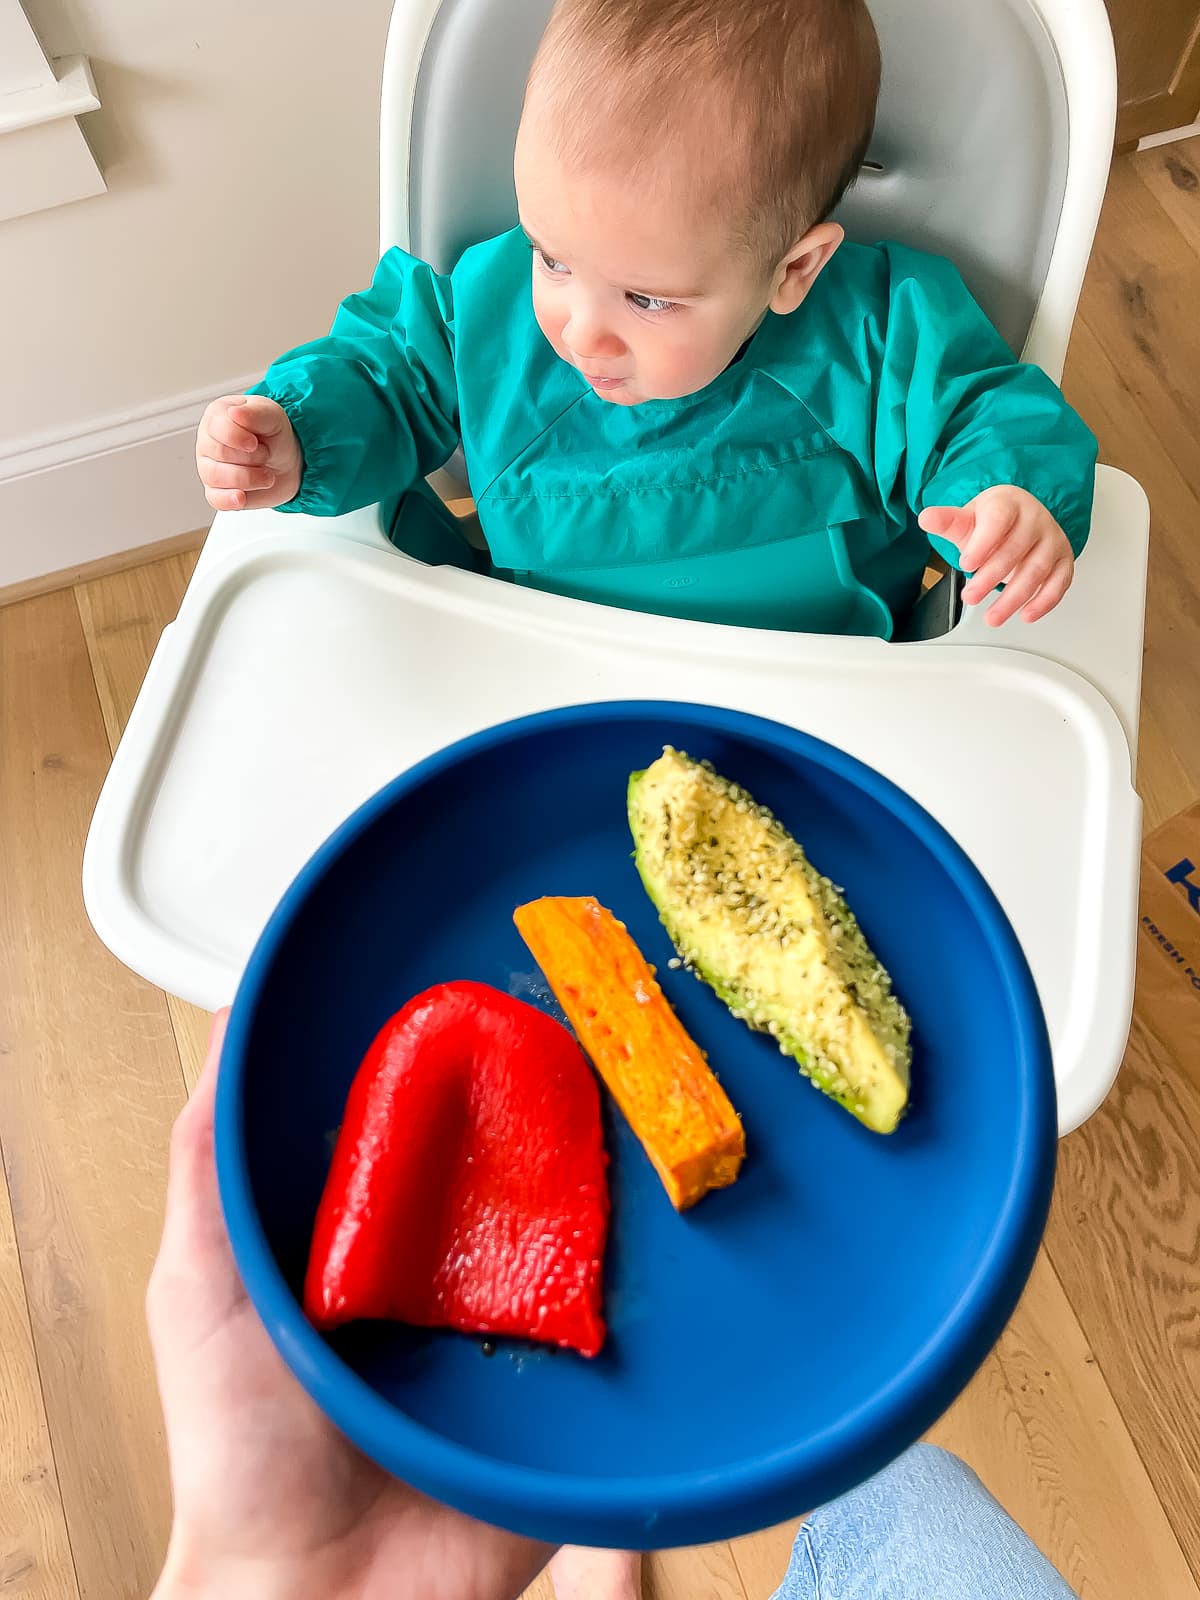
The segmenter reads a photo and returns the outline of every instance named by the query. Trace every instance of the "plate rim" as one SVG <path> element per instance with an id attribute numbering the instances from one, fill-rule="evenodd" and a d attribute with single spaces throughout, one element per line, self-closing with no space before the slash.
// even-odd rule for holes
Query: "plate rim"
<path id="1" fill-rule="evenodd" d="M 256 1313 L 289 1369 L 320 1408 L 366 1454 L 412 1486 L 481 1519 L 549 1542 L 654 1548 L 732 1537 L 799 1515 L 868 1477 L 846 1458 L 874 1460 L 874 1473 L 931 1427 L 982 1363 L 1007 1323 L 1032 1270 L 1049 1209 L 1057 1143 L 1056 1097 L 1049 1040 L 1036 986 L 1015 933 L 992 889 L 952 835 L 907 792 L 868 763 L 805 731 L 749 712 L 692 701 L 627 700 L 591 701 L 511 718 L 457 740 L 396 775 L 356 808 L 320 845 L 288 886 L 254 946 L 234 999 L 224 1043 L 215 1107 L 215 1148 L 219 1192 L 236 1263 Z M 508 1462 L 447 1438 L 393 1406 L 333 1352 L 308 1321 L 274 1260 L 250 1192 L 241 1095 L 250 1025 L 279 943 L 330 865 L 390 808 L 447 769 L 497 746 L 538 732 L 621 718 L 678 723 L 687 732 L 715 732 L 785 749 L 830 770 L 883 804 L 933 851 L 975 915 L 997 960 L 1023 1063 L 1017 1162 L 985 1249 L 958 1300 L 927 1341 L 880 1391 L 813 1439 L 752 1456 L 728 1467 L 642 1477 L 586 1477 Z M 820 1479 L 819 1495 L 804 1486 Z"/>

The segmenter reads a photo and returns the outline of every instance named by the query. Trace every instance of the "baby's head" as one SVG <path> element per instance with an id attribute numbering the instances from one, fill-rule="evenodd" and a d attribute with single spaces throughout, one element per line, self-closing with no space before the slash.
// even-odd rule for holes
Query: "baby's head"
<path id="1" fill-rule="evenodd" d="M 843 235 L 827 217 L 861 166 L 873 124 L 879 84 L 879 46 L 864 0 L 558 0 L 530 76 L 516 150 L 516 183 L 521 221 L 533 247 L 533 300 L 539 324 L 557 353 L 584 373 L 602 396 L 622 404 L 694 394 L 724 370 L 769 309 L 785 314 L 798 306 Z"/>

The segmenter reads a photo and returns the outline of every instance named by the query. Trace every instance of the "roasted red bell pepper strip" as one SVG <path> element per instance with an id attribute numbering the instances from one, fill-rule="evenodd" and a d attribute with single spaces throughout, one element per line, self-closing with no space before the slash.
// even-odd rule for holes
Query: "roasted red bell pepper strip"
<path id="1" fill-rule="evenodd" d="M 483 984 L 463 981 L 440 985 L 417 996 L 386 1023 L 369 1049 L 353 1082 L 316 1222 L 304 1294 L 305 1312 L 322 1331 L 361 1317 L 487 1334 L 521 1336 L 595 1355 L 602 1347 L 601 1275 L 609 1206 L 598 1089 L 582 1050 L 564 1027 L 542 1012 Z"/>

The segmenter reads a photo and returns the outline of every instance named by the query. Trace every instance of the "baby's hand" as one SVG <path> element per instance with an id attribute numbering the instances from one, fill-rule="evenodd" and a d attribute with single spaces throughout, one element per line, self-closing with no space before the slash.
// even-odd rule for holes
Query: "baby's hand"
<path id="1" fill-rule="evenodd" d="M 233 395 L 220 398 L 208 405 L 199 427 L 196 448 L 197 467 L 209 503 L 215 510 L 232 511 L 248 508 L 271 508 L 288 502 L 298 494 L 303 467 L 301 449 L 286 411 L 275 401 L 261 395 Z"/>
<path id="2" fill-rule="evenodd" d="M 1018 612 L 1026 623 L 1041 619 L 1060 602 L 1073 580 L 1074 558 L 1069 541 L 1054 517 L 1033 495 L 1014 485 L 999 485 L 983 491 L 962 507 L 926 507 L 919 516 L 919 525 L 926 533 L 948 539 L 958 547 L 963 571 L 973 574 L 961 593 L 965 604 L 976 605 L 1001 583 L 1007 586 L 986 613 L 985 621 L 992 626 L 999 626 Z"/>

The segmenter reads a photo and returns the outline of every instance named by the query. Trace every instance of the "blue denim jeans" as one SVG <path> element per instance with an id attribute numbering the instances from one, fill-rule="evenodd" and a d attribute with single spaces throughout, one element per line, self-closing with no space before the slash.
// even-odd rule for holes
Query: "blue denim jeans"
<path id="1" fill-rule="evenodd" d="M 798 1534 L 785 1578 L 774 1600 L 1074 1600 L 1064 1580 L 985 1489 L 976 1475 L 957 1458 L 930 1445 L 917 1445 L 874 1478 L 811 1515 Z"/>

